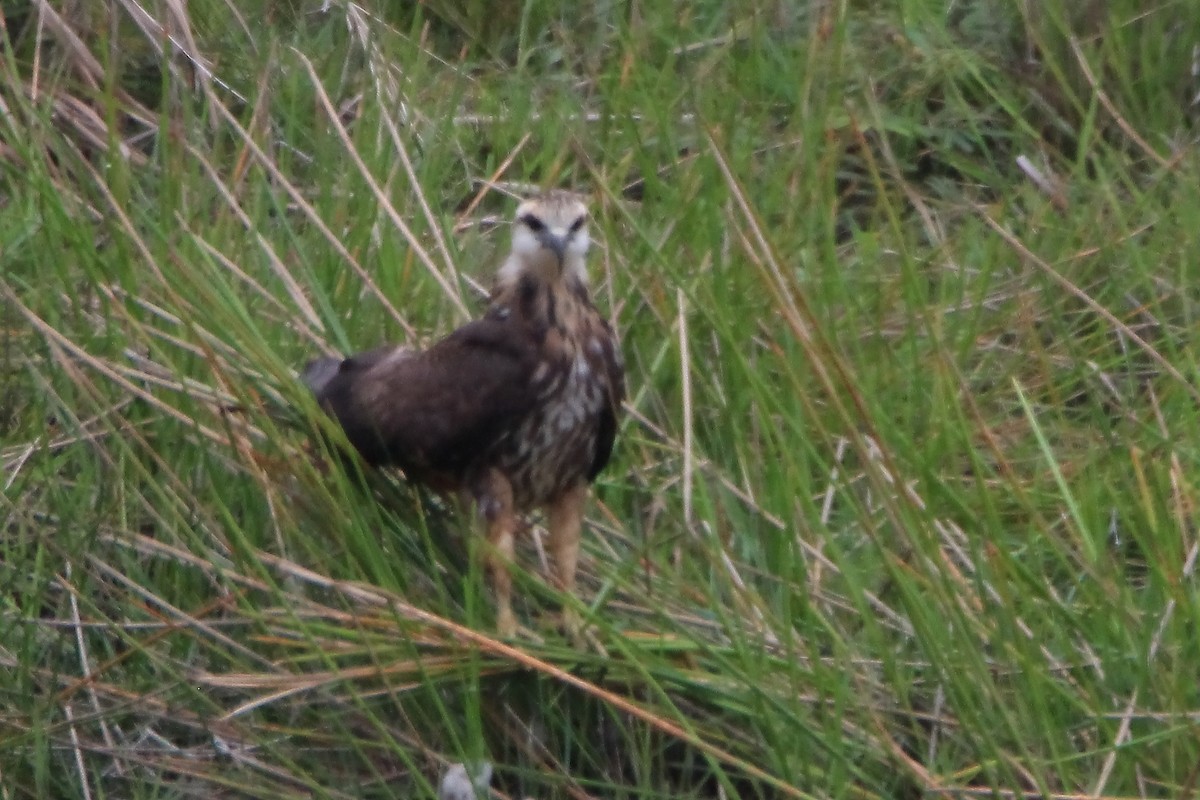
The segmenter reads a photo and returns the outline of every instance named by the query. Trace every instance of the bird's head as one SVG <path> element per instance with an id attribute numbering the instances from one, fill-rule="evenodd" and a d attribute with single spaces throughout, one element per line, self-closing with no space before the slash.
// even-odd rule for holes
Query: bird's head
<path id="1" fill-rule="evenodd" d="M 506 283 L 531 273 L 544 280 L 551 281 L 566 280 L 586 286 L 586 268 L 585 259 L 589 244 L 587 225 L 587 209 L 579 195 L 564 191 L 552 191 L 525 201 L 518 207 L 513 226 L 512 254 L 501 270 L 501 280 Z"/>

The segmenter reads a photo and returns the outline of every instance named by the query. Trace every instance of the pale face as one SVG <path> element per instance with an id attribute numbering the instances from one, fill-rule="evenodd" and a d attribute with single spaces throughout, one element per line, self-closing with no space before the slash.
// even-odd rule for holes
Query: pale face
<path id="1" fill-rule="evenodd" d="M 587 228 L 587 208 L 576 196 L 562 192 L 556 192 L 524 202 L 518 209 L 513 230 L 513 254 L 534 267 L 555 266 L 558 272 L 582 273 L 585 258 L 590 243 Z"/>

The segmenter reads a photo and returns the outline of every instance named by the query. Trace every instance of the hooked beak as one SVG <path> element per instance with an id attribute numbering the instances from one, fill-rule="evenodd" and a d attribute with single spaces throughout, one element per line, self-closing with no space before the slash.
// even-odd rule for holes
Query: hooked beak
<path id="1" fill-rule="evenodd" d="M 547 248 L 555 254 L 556 258 L 560 265 L 564 262 L 565 251 L 569 242 L 569 233 L 562 230 L 550 229 L 546 229 L 539 234 L 539 240 L 543 247 Z"/>

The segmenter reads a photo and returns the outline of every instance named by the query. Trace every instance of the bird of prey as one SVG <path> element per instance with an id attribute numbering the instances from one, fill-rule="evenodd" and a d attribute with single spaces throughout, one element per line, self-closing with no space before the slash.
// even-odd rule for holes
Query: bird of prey
<path id="1" fill-rule="evenodd" d="M 564 592 L 574 592 L 582 519 L 589 486 L 609 460 L 625 390 L 623 364 L 616 335 L 589 298 L 585 258 L 589 247 L 587 209 L 578 195 L 553 190 L 520 204 L 513 223 L 512 251 L 499 270 L 486 312 L 423 351 L 390 345 L 342 359 L 322 358 L 309 363 L 302 376 L 320 404 L 340 423 L 349 442 L 369 465 L 400 467 L 408 479 L 469 498 L 476 505 L 490 543 L 487 560 L 495 597 L 499 635 L 512 637 L 518 628 L 511 606 L 511 565 L 519 516 L 544 508 L 556 583 Z M 563 610 L 564 625 L 573 636 L 579 634 L 579 619 L 569 605 Z"/>

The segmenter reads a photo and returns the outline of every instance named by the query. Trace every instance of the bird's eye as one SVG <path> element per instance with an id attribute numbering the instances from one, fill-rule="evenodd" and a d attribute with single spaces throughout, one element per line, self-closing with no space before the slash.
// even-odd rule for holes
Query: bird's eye
<path id="1" fill-rule="evenodd" d="M 572 223 L 569 229 L 570 233 L 573 234 L 577 233 L 584 227 L 585 221 L 585 217 L 580 216 Z"/>
<path id="2" fill-rule="evenodd" d="M 537 217 L 531 214 L 527 214 L 521 217 L 520 221 L 528 227 L 533 233 L 539 233 L 545 229 L 544 223 Z"/>

